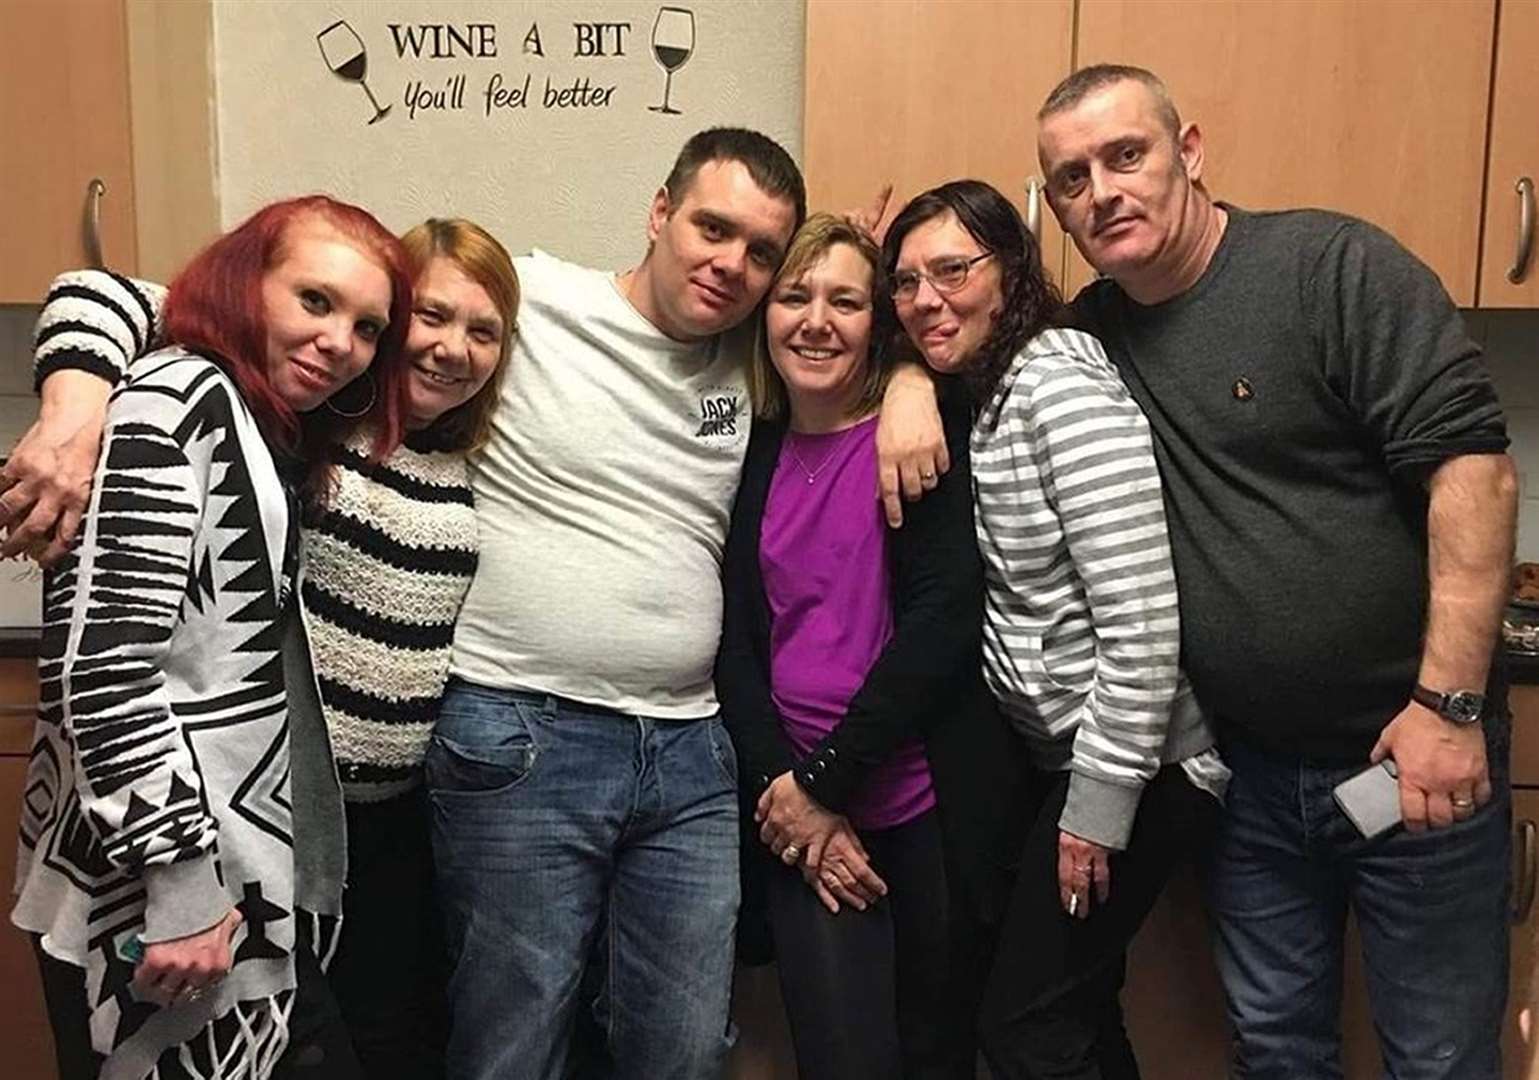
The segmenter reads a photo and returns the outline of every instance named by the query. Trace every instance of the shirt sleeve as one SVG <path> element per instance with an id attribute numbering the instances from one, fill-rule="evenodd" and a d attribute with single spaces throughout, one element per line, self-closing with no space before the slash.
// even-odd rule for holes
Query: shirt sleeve
<path id="1" fill-rule="evenodd" d="M 1311 313 L 1323 356 L 1327 380 L 1381 446 L 1387 468 L 1398 477 L 1417 479 L 1445 460 L 1465 453 L 1503 453 L 1508 443 L 1501 408 L 1475 342 L 1467 335 L 1461 318 L 1435 274 L 1388 234 L 1362 221 L 1344 221 L 1329 238 L 1306 282 L 1305 309 Z"/>
<path id="2" fill-rule="evenodd" d="M 1160 482 L 1147 421 L 1113 371 L 1103 362 L 1067 356 L 1037 360 L 1042 374 L 1029 394 L 1012 393 L 1004 419 L 1032 441 L 1044 496 L 1059 518 L 1071 565 L 1066 574 L 1082 587 L 1089 612 L 1095 653 L 1093 682 L 1080 712 L 1073 745 L 1069 791 L 1060 828 L 1113 849 L 1125 848 L 1144 785 L 1159 769 L 1177 683 L 1179 644 L 1177 596 Z"/>
<path id="3" fill-rule="evenodd" d="M 182 937 L 213 925 L 231 907 L 215 868 L 216 823 L 207 805 L 202 780 L 165 686 L 165 670 L 173 632 L 180 619 L 181 595 L 193 567 L 193 538 L 206 501 L 209 461 L 192 461 L 170 432 L 163 395 L 120 393 L 114 401 L 81 540 L 49 581 L 40 674 L 46 684 L 55 679 L 59 719 L 76 751 L 76 790 L 107 859 L 143 879 L 147 894 L 145 941 L 150 943 Z M 142 486 L 153 480 L 153 497 Z"/>
<path id="4" fill-rule="evenodd" d="M 56 370 L 67 369 L 88 371 L 116 386 L 133 360 L 158 348 L 161 328 L 160 315 L 166 292 L 163 286 L 101 270 L 79 270 L 55 277 L 36 325 L 34 344 L 34 386 L 40 388 L 43 381 Z"/>

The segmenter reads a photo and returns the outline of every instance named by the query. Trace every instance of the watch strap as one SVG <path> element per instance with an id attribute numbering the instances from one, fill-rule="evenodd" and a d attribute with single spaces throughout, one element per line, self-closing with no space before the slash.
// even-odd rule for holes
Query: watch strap
<path id="1" fill-rule="evenodd" d="M 1418 683 L 1412 687 L 1411 699 L 1417 703 L 1441 715 L 1445 714 L 1448 695 L 1442 692 L 1434 691 Z"/>

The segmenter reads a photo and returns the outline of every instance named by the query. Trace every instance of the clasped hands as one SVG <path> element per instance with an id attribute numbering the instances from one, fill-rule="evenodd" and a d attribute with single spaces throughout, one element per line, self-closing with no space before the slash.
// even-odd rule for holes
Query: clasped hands
<path id="1" fill-rule="evenodd" d="M 821 806 L 799 786 L 789 770 L 772 780 L 758 801 L 754 820 L 760 824 L 759 837 L 781 861 L 799 868 L 805 882 L 829 911 L 837 915 L 843 903 L 863 912 L 887 892 L 887 885 L 871 867 L 869 856 L 848 819 Z"/>

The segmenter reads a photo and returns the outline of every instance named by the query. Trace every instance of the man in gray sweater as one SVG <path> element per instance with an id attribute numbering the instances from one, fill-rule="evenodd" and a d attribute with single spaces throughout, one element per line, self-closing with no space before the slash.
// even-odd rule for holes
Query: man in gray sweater
<path id="1" fill-rule="evenodd" d="M 1233 777 L 1210 882 L 1220 965 L 1236 1030 L 1237 1073 L 1253 1078 L 1338 1077 L 1342 930 L 1349 905 L 1361 926 L 1373 1010 L 1391 1075 L 1496 1080 L 1507 975 L 1508 733 L 1504 673 L 1492 661 L 1513 551 L 1516 487 L 1501 411 L 1475 347 L 1435 275 L 1388 235 L 1362 221 L 1323 211 L 1252 213 L 1212 200 L 1202 183 L 1203 139 L 1195 124 L 1182 125 L 1162 83 L 1146 70 L 1105 65 L 1081 70 L 1056 87 L 1040 112 L 1039 154 L 1054 215 L 1101 277 L 1075 299 L 1076 313 L 1102 340 L 1150 422 L 1165 489 L 1181 610 L 1183 662 L 1202 705 L 1214 715 Z M 1367 841 L 1332 801 L 1334 786 L 1386 757 L 1395 763 L 1404 828 Z"/>

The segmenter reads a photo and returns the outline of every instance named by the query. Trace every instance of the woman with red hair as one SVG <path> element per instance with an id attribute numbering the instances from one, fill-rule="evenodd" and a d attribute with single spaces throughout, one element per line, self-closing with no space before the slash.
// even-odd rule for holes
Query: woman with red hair
<path id="1" fill-rule="evenodd" d="M 14 922 L 34 934 L 64 1078 L 350 1076 L 358 1070 L 316 960 L 333 948 L 345 866 L 342 801 L 309 655 L 297 581 L 299 504 L 327 486 L 329 449 L 367 423 L 379 454 L 395 449 L 404 424 L 401 353 L 412 303 L 406 256 L 399 242 L 367 212 L 317 195 L 270 205 L 202 252 L 172 284 L 163 313 L 168 346 L 135 363 L 109 401 L 100 461 L 78 540 L 48 576 L 40 657 L 41 709 L 28 781 Z"/>

